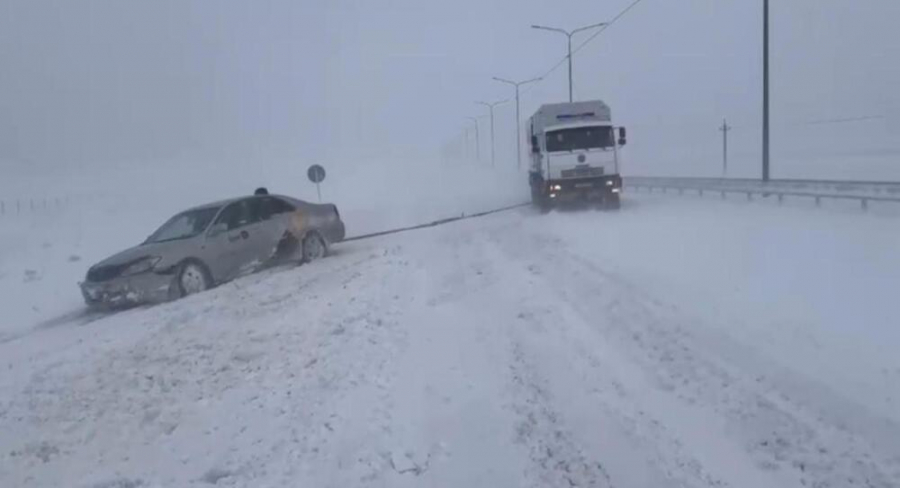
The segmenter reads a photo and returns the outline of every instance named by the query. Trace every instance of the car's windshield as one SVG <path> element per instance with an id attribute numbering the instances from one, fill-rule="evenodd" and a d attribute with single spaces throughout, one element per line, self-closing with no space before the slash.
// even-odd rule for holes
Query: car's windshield
<path id="1" fill-rule="evenodd" d="M 612 147 L 614 144 L 613 131 L 611 127 L 607 126 L 592 126 L 588 127 L 581 127 L 556 130 L 547 132 L 546 137 L 546 143 L 548 152 L 568 151 L 584 149 Z"/>
<path id="2" fill-rule="evenodd" d="M 220 207 L 209 207 L 188 211 L 178 214 L 165 223 L 148 238 L 144 243 L 151 243 L 183 239 L 193 237 L 203 232 L 207 227 L 218 211 Z"/>

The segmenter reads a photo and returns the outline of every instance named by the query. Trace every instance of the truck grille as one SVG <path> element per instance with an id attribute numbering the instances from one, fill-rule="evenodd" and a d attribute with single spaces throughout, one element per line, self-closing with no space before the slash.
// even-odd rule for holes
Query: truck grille
<path id="1" fill-rule="evenodd" d="M 109 266 L 92 267 L 88 271 L 86 279 L 90 282 L 101 282 L 110 280 L 120 275 L 123 269 L 123 266 L 117 265 L 113 265 Z"/>
<path id="2" fill-rule="evenodd" d="M 601 167 L 578 167 L 573 169 L 563 170 L 561 172 L 561 177 L 566 178 L 587 177 L 604 176 L 604 169 Z"/>

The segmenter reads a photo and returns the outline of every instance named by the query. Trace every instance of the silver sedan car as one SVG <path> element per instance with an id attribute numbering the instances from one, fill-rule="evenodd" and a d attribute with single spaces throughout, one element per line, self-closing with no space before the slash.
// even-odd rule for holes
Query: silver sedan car
<path id="1" fill-rule="evenodd" d="M 91 267 L 80 287 L 86 303 L 92 307 L 119 307 L 170 300 L 203 291 L 211 287 L 259 269 L 268 264 L 291 261 L 306 262 L 327 256 L 330 244 L 344 240 L 345 228 L 335 204 L 314 204 L 279 195 L 259 195 L 231 199 L 199 206 L 177 214 L 159 228 L 141 244 L 110 257 Z"/>

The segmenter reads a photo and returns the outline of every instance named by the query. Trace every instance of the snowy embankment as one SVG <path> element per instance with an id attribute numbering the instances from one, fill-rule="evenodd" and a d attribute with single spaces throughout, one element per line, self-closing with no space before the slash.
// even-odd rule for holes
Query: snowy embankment
<path id="1" fill-rule="evenodd" d="M 24 180 L 31 188 L 42 188 L 46 197 L 77 193 L 78 197 L 61 207 L 0 216 L 0 341 L 19 336 L 35 328 L 50 327 L 77 317 L 83 313 L 81 296 L 77 286 L 90 265 L 114 253 L 137 244 L 172 215 L 194 205 L 251 193 L 256 185 L 267 185 L 273 193 L 281 193 L 316 202 L 316 187 L 306 180 L 304 166 L 282 168 L 278 177 L 267 178 L 263 175 L 226 178 L 221 174 L 188 166 L 180 178 L 173 178 L 171 173 L 133 170 L 126 174 L 94 174 L 94 180 L 84 175 L 67 183 L 58 180 L 55 187 Z M 337 203 L 351 236 L 471 213 L 521 202 L 528 198 L 526 176 L 516 172 L 495 170 L 467 163 L 452 165 L 421 161 L 377 161 L 366 164 L 332 169 L 322 187 L 323 201 Z M 15 187 L 3 187 L 3 198 L 19 196 Z M 209 183 L 210 178 L 223 180 L 220 184 Z"/>
<path id="2" fill-rule="evenodd" d="M 0 344 L 0 486 L 121 486 L 496 486 L 703 487 L 900 486 L 900 360 L 896 354 L 898 303 L 890 292 L 900 275 L 897 217 L 705 200 L 631 196 L 621 212 L 557 212 L 541 216 L 524 209 L 429 229 L 340 245 L 334 257 L 302 267 L 267 271 L 174 303 L 116 314 L 80 327 L 66 322 Z"/>

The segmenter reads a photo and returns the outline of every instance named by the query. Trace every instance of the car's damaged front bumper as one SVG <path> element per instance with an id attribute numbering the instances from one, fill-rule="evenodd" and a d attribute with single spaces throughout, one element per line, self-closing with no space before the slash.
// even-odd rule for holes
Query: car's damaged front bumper
<path id="1" fill-rule="evenodd" d="M 86 305 L 93 307 L 126 307 L 140 304 L 165 302 L 172 299 L 176 287 L 174 275 L 151 272 L 147 272 L 128 276 L 123 276 L 100 282 L 93 282 L 87 281 L 79 283 Z"/>

